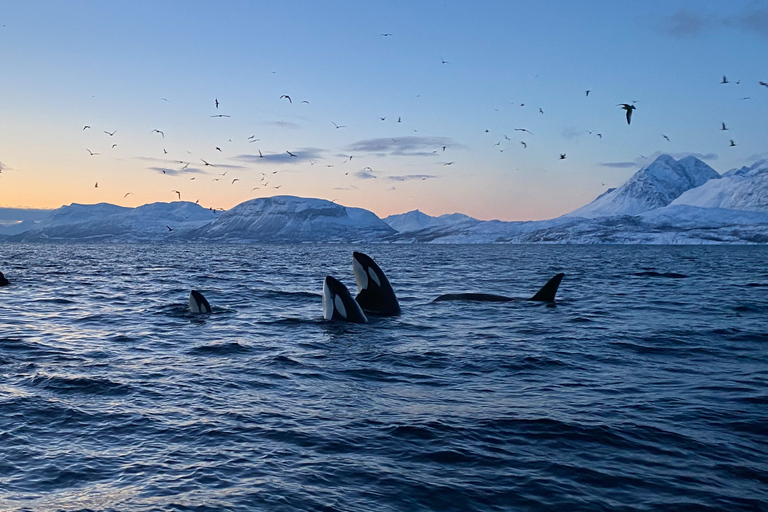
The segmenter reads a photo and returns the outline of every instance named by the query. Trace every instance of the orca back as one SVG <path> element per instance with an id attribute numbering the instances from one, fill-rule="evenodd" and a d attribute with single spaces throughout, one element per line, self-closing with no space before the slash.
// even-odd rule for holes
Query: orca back
<path id="1" fill-rule="evenodd" d="M 356 323 L 365 323 L 368 321 L 366 316 L 360 306 L 351 295 L 345 285 L 331 276 L 326 276 L 323 285 L 323 315 L 326 320 L 341 321 Z"/>
<path id="2" fill-rule="evenodd" d="M 212 309 L 210 305 L 204 296 L 199 292 L 195 290 L 191 290 L 189 297 L 189 309 L 191 313 L 211 313 Z"/>
<path id="3" fill-rule="evenodd" d="M 559 273 L 553 277 L 532 297 L 527 300 L 533 301 L 554 302 L 556 293 L 561 282 L 564 276 L 564 273 Z"/>
<path id="4" fill-rule="evenodd" d="M 376 316 L 398 316 L 401 311 L 397 298 L 389 281 L 385 274 L 372 258 L 360 252 L 353 252 L 353 270 L 358 289 L 357 302 L 366 313 Z"/>

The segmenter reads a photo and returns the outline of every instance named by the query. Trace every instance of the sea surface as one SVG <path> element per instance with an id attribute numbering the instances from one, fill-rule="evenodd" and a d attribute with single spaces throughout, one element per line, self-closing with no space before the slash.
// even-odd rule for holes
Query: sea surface
<path id="1" fill-rule="evenodd" d="M 0 244 L 0 269 L 13 284 L 0 289 L 0 510 L 225 511 L 763 511 L 768 510 L 768 247 L 751 246 L 387 245 L 209 245 L 9 244 Z M 372 256 L 386 272 L 400 300 L 403 314 L 358 326 L 322 320 L 322 280 L 328 273 L 355 289 L 350 257 L 354 249 Z M 440 293 L 486 292 L 527 298 L 557 272 L 566 273 L 555 305 L 527 302 L 432 302 Z M 199 289 L 214 307 L 210 316 L 187 313 L 189 290 Z"/>

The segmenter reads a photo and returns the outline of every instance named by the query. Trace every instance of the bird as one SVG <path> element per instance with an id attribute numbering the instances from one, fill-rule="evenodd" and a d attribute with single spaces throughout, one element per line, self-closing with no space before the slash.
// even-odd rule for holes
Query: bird
<path id="1" fill-rule="evenodd" d="M 761 81 L 759 81 L 759 85 L 763 86 L 768 87 L 768 83 Z"/>
<path id="2" fill-rule="evenodd" d="M 451 162 L 447 162 L 442 165 L 448 166 L 452 165 L 454 163 L 452 160 Z"/>
<path id="3" fill-rule="evenodd" d="M 736 146 L 736 144 L 733 139 L 730 139 L 730 146 L 732 147 Z"/>
<path id="4" fill-rule="evenodd" d="M 214 148 L 220 152 L 222 152 L 222 149 L 221 151 L 220 147 L 219 148 L 218 146 Z"/>
<path id="5" fill-rule="evenodd" d="M 305 100 L 303 100 L 299 103 L 304 103 L 309 104 L 309 101 Z"/>
<path id="6" fill-rule="evenodd" d="M 519 142 L 523 145 L 524 149 L 528 148 L 527 147 L 527 146 L 526 142 L 522 141 Z"/>
<path id="7" fill-rule="evenodd" d="M 132 192 L 127 192 L 124 196 L 125 199 L 128 195 L 134 194 Z"/>
<path id="8" fill-rule="evenodd" d="M 88 125 L 85 125 L 83 128 L 83 130 L 89 129 L 92 127 Z"/>
<path id="9" fill-rule="evenodd" d="M 98 188 L 98 182 L 96 182 L 94 188 Z"/>
<path id="10" fill-rule="evenodd" d="M 215 167 L 215 165 L 209 163 L 203 159 L 201 157 L 201 160 L 204 164 L 206 166 L 210 166 Z"/>
<path id="11" fill-rule="evenodd" d="M 662 134 L 663 138 L 664 138 L 668 141 L 671 142 L 668 136 L 664 135 L 665 134 Z"/>
<path id="12" fill-rule="evenodd" d="M 380 36 L 384 37 L 388 37 L 393 35 L 390 33 L 383 33 L 381 34 L 380 35 Z"/>
<path id="13" fill-rule="evenodd" d="M 92 152 L 90 149 L 86 148 L 86 149 L 89 153 L 92 156 L 99 155 L 99 153 Z"/>
<path id="14" fill-rule="evenodd" d="M 109 132 L 105 130 L 104 133 L 109 135 L 110 136 L 114 136 L 114 135 L 116 132 L 116 130 L 112 131 L 114 132 Z"/>
<path id="15" fill-rule="evenodd" d="M 566 158 L 566 154 L 560 154 L 559 158 L 562 160 L 564 160 Z"/>
<path id="16" fill-rule="evenodd" d="M 585 97 L 588 97 L 590 92 L 590 90 L 586 90 L 585 93 Z"/>
<path id="17" fill-rule="evenodd" d="M 164 139 L 164 132 L 160 130 L 156 129 L 153 129 L 151 133 L 155 133 L 156 132 L 160 134 Z"/>
<path id="18" fill-rule="evenodd" d="M 544 114 L 544 112 L 542 108 L 540 106 L 539 111 L 539 113 Z"/>
<path id="19" fill-rule="evenodd" d="M 228 118 L 232 116 L 228 115 L 223 115 L 219 114 L 221 115 L 213 115 L 209 117 L 216 118 L 223 118 L 225 117 Z"/>
<path id="20" fill-rule="evenodd" d="M 727 128 L 725 123 L 723 121 L 721 124 L 721 131 L 725 131 L 729 129 Z"/>
<path id="21" fill-rule="evenodd" d="M 178 196 L 179 200 L 181 200 L 181 193 L 177 190 L 172 190 L 172 192 L 176 193 Z"/>
<path id="22" fill-rule="evenodd" d="M 625 104 L 620 104 L 616 105 L 622 107 L 622 109 L 626 110 L 626 117 L 628 125 L 632 122 L 631 121 L 632 111 L 636 109 L 637 108 L 633 105 L 624 103 Z"/>
<path id="23" fill-rule="evenodd" d="M 219 109 L 218 108 L 219 106 L 219 102 L 218 99 L 215 99 L 215 108 Z"/>
<path id="24" fill-rule="evenodd" d="M 532 135 L 534 135 L 530 131 L 524 128 L 515 128 L 515 131 L 519 131 L 526 132 Z"/>
<path id="25" fill-rule="evenodd" d="M 260 149 L 258 151 L 259 153 L 259 157 L 262 158 L 263 158 L 263 155 Z"/>
<path id="26" fill-rule="evenodd" d="M 289 154 L 290 157 L 296 157 L 298 156 L 294 154 L 289 151 L 286 150 L 286 153 Z"/>
<path id="27" fill-rule="evenodd" d="M 386 119 L 386 117 L 380 117 L 381 122 L 382 121 L 385 121 Z"/>
<path id="28" fill-rule="evenodd" d="M 110 147 L 114 148 L 117 147 L 117 144 L 114 144 Z"/>
<path id="29" fill-rule="evenodd" d="M 232 180 L 231 184 L 233 184 L 237 181 L 238 181 L 240 180 L 236 178 Z"/>
<path id="30" fill-rule="evenodd" d="M 169 226 L 166 225 L 166 226 L 169 231 L 173 231 L 173 229 Z"/>
<path id="31" fill-rule="evenodd" d="M 336 129 L 344 128 L 347 126 L 343 125 L 338 125 L 334 122 L 331 123 L 335 126 Z"/>
<path id="32" fill-rule="evenodd" d="M 281 95 L 280 98 L 281 99 L 285 98 L 289 100 L 288 101 L 292 104 L 292 98 L 291 100 L 290 96 L 286 95 Z"/>
<path id="33" fill-rule="evenodd" d="M 401 118 L 399 115 L 397 122 L 400 123 L 401 123 Z"/>
<path id="34" fill-rule="evenodd" d="M 441 58 L 441 63 L 444 64 L 450 63 L 449 62 L 444 60 L 444 59 Z"/>
<path id="35" fill-rule="evenodd" d="M 725 75 L 723 75 L 722 80 L 720 83 L 722 84 L 726 84 L 729 83 Z"/>

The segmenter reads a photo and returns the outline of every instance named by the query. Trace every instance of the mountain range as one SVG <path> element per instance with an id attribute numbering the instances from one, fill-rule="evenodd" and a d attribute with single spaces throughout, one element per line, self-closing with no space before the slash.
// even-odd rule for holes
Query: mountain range
<path id="1" fill-rule="evenodd" d="M 223 212 L 213 211 L 188 202 L 157 203 L 131 208 L 102 203 L 93 205 L 72 204 L 49 212 L 20 210 L 16 222 L 9 222 L 13 210 L 0 209 L 0 239 L 21 242 L 58 241 L 107 241 L 112 242 L 187 241 L 265 243 L 332 242 L 429 243 L 632 243 L 658 244 L 768 243 L 768 160 L 761 160 L 750 166 L 732 170 L 722 175 L 692 155 L 678 160 L 663 154 L 646 167 L 639 170 L 622 186 L 607 191 L 588 204 L 556 219 L 523 222 L 481 221 L 459 213 L 432 217 L 417 210 L 381 219 L 365 209 L 347 207 L 321 199 L 279 196 L 249 200 Z"/>

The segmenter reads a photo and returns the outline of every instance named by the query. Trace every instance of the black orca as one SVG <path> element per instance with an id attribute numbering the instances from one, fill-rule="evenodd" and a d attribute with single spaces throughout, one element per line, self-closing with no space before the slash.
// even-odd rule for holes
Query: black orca
<path id="1" fill-rule="evenodd" d="M 376 316 L 398 316 L 401 312 L 397 298 L 385 274 L 372 258 L 360 252 L 353 252 L 353 270 L 359 293 L 355 299 L 365 313 Z"/>
<path id="2" fill-rule="evenodd" d="M 456 294 L 445 294 L 438 297 L 433 301 L 465 300 L 472 301 L 506 302 L 507 301 L 520 300 L 515 298 L 492 294 L 474 293 L 460 293 Z M 559 273 L 550 279 L 533 297 L 522 300 L 549 302 L 554 302 L 556 293 L 561 281 L 564 277 L 564 273 Z"/>
<path id="3" fill-rule="evenodd" d="M 0 274 L 0 286 L 4 286 L 10 284 L 10 283 L 5 277 L 1 271 Z"/>
<path id="4" fill-rule="evenodd" d="M 211 313 L 212 309 L 210 305 L 203 295 L 199 292 L 195 290 L 191 290 L 189 297 L 189 309 L 191 313 Z"/>
<path id="5" fill-rule="evenodd" d="M 367 323 L 367 318 L 360 306 L 351 295 L 345 285 L 340 282 L 331 276 L 326 276 L 323 285 L 323 315 L 326 320 L 333 320 L 350 322 L 355 323 Z"/>

